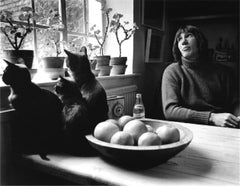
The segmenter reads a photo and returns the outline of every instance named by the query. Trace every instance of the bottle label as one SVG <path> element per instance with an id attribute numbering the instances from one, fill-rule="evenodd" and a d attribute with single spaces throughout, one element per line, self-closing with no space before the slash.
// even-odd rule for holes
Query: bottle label
<path id="1" fill-rule="evenodd" d="M 144 106 L 139 104 L 140 105 L 136 104 L 133 109 L 133 117 L 136 118 L 144 118 L 145 116 L 145 111 Z"/>
<path id="2" fill-rule="evenodd" d="M 143 118 L 145 118 L 145 113 L 143 112 L 141 113 L 133 113 L 133 117 L 138 119 Z"/>

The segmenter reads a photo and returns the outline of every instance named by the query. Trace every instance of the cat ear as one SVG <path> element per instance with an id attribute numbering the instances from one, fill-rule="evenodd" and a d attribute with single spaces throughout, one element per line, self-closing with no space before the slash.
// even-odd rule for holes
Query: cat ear
<path id="1" fill-rule="evenodd" d="M 69 57 L 73 55 L 71 52 L 65 49 L 64 50 L 65 52 L 68 56 Z"/>
<path id="2" fill-rule="evenodd" d="M 4 59 L 3 59 L 7 64 L 9 66 L 15 66 L 15 65 L 8 61 Z"/>

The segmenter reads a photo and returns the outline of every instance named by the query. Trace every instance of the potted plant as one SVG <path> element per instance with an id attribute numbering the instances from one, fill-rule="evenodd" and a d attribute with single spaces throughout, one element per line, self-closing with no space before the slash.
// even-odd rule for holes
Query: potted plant
<path id="1" fill-rule="evenodd" d="M 38 31 L 41 36 L 42 39 L 39 44 L 40 48 L 38 55 L 41 60 L 40 65 L 39 71 L 50 78 L 51 79 L 56 79 L 60 76 L 58 75 L 64 76 L 65 70 L 63 67 L 64 63 L 65 57 L 63 56 L 62 47 L 61 45 L 65 43 L 61 40 L 61 39 L 59 30 L 64 28 L 60 15 L 57 10 L 51 9 L 50 9 L 46 15 L 42 15 L 39 17 L 39 21 L 42 25 L 46 25 L 46 28 L 39 30 Z"/>
<path id="2" fill-rule="evenodd" d="M 133 36 L 138 27 L 135 22 L 132 26 L 133 27 L 127 28 L 130 22 L 126 21 L 122 22 L 121 19 L 123 16 L 123 15 L 119 13 L 115 13 L 112 18 L 111 22 L 110 23 L 110 32 L 113 32 L 115 35 L 116 40 L 118 44 L 119 53 L 119 57 L 112 57 L 110 61 L 110 65 L 112 65 L 112 69 L 111 74 L 113 75 L 120 74 L 124 74 L 126 69 L 127 65 L 126 66 L 127 57 L 122 57 L 122 44 Z"/>
<path id="3" fill-rule="evenodd" d="M 14 17 L 14 13 L 10 11 L 4 10 L 0 12 L 0 21 L 6 23 L 1 26 L 1 31 L 6 37 L 11 46 L 12 46 L 13 50 L 4 50 L 3 53 L 3 57 L 9 61 L 13 63 L 19 63 L 24 64 L 30 69 L 31 69 L 33 61 L 34 54 L 33 50 L 19 50 L 21 49 L 28 34 L 30 34 L 34 28 L 33 25 L 33 20 L 38 19 L 38 14 L 34 13 L 31 7 L 23 7 L 22 6 L 20 15 L 18 17 L 20 21 L 24 22 L 25 23 L 21 23 L 18 21 L 16 21 L 12 18 Z"/>
<path id="4" fill-rule="evenodd" d="M 43 36 L 43 40 L 41 46 L 41 50 L 39 55 L 42 59 L 42 64 L 41 62 L 42 68 L 62 68 L 63 66 L 64 61 L 65 57 L 59 55 L 62 54 L 61 45 L 63 43 L 60 39 L 60 35 L 59 30 L 64 28 L 64 26 L 62 23 L 60 15 L 57 10 L 50 9 L 47 15 L 43 15 L 45 16 L 41 19 L 42 24 L 46 24 L 48 27 L 44 29 L 40 30 L 40 34 Z"/>
<path id="5" fill-rule="evenodd" d="M 93 34 L 97 41 L 98 46 L 94 46 L 94 50 L 95 49 L 99 48 L 99 53 L 100 55 L 95 57 L 96 63 L 96 69 L 100 69 L 100 71 L 99 75 L 102 76 L 109 75 L 111 68 L 109 65 L 110 57 L 109 55 L 104 55 L 104 46 L 108 33 L 110 24 L 110 20 L 109 15 L 112 10 L 112 8 L 103 8 L 102 11 L 106 20 L 106 27 L 105 27 L 103 35 L 101 37 L 101 31 L 95 27 L 97 26 L 95 25 L 94 25 L 90 28 L 90 32 Z"/>

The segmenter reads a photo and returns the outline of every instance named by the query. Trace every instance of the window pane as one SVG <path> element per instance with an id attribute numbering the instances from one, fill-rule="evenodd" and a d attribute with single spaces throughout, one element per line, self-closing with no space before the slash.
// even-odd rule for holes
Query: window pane
<path id="1" fill-rule="evenodd" d="M 79 53 L 82 46 L 84 46 L 86 42 L 85 39 L 85 37 L 81 36 L 76 36 L 68 35 L 68 43 L 67 48 L 71 51 L 75 53 Z"/>
<path id="2" fill-rule="evenodd" d="M 95 56 L 100 55 L 100 48 L 98 44 L 96 39 L 93 37 L 89 37 L 87 43 L 88 43 L 87 46 L 89 53 L 89 57 L 90 59 L 94 59 Z"/>
<path id="3" fill-rule="evenodd" d="M 102 6 L 101 2 L 98 1 L 100 0 L 89 0 L 89 28 L 90 28 L 94 25 L 96 25 L 96 29 L 100 30 L 101 32 L 100 34 L 102 35 L 102 13 L 101 8 L 102 10 Z"/>
<path id="4" fill-rule="evenodd" d="M 71 51 L 75 53 L 79 53 L 82 46 L 88 47 L 87 48 L 87 52 L 89 59 L 93 59 L 99 52 L 99 45 L 98 47 L 96 39 L 92 37 L 88 37 L 88 38 L 82 36 L 78 36 L 68 35 L 68 43 L 67 48 Z"/>
<path id="5" fill-rule="evenodd" d="M 60 42 L 60 32 L 56 31 L 54 31 L 46 29 L 37 29 L 37 40 L 38 44 L 37 48 L 38 58 L 47 57 L 53 57 L 57 56 L 57 52 L 61 52 L 60 46 L 62 42 Z"/>
<path id="6" fill-rule="evenodd" d="M 35 0 L 35 12 L 39 15 L 39 19 L 37 20 L 37 24 L 49 25 L 53 19 L 50 20 L 49 18 L 52 17 L 53 14 L 51 13 L 55 12 L 59 13 L 59 0 Z"/>
<path id="7" fill-rule="evenodd" d="M 67 23 L 67 27 L 69 32 L 76 32 L 83 33 L 85 32 L 85 28 L 84 21 L 85 23 L 84 10 L 85 12 L 84 4 L 84 0 L 66 0 L 66 7 Z"/>

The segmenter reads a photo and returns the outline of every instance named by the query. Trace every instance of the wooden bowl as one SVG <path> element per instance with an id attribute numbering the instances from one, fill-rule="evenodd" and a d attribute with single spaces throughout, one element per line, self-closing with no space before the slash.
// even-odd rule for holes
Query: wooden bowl
<path id="1" fill-rule="evenodd" d="M 169 144 L 157 146 L 127 146 L 115 144 L 112 144 L 98 140 L 92 135 L 87 135 L 86 137 L 90 145 L 100 153 L 102 157 L 112 162 L 124 167 L 129 168 L 139 169 L 144 168 L 150 168 L 158 165 L 165 162 L 186 148 L 192 140 L 193 136 L 192 132 L 188 129 L 178 124 L 172 123 L 166 123 L 163 121 L 144 119 L 142 119 L 143 122 L 151 126 L 156 130 L 159 127 L 163 125 L 171 125 L 176 127 L 180 132 L 180 140 L 177 142 Z"/>

